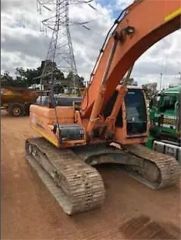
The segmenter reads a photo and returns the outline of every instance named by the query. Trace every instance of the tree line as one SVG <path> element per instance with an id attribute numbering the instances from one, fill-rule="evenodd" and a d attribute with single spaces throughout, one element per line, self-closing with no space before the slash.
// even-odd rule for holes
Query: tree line
<path id="1" fill-rule="evenodd" d="M 40 77 L 42 73 L 44 66 L 45 62 L 47 65 L 46 61 L 42 61 L 41 66 L 35 69 L 27 68 L 28 69 L 21 68 L 23 67 L 16 68 L 15 76 L 13 76 L 8 72 L 7 71 L 2 74 L 1 75 L 1 87 L 20 87 L 27 88 L 33 85 L 34 84 L 40 84 Z M 57 68 L 56 64 L 54 62 L 53 67 L 53 72 L 55 81 L 55 85 L 59 86 L 63 88 L 69 88 L 73 87 L 82 88 L 84 87 L 84 78 L 76 74 L 76 75 L 71 72 L 70 71 L 66 77 L 63 72 Z M 45 86 L 45 88 L 48 88 L 50 78 L 49 74 L 43 78 L 43 83 Z M 48 62 L 48 64 L 52 66 L 52 63 Z"/>

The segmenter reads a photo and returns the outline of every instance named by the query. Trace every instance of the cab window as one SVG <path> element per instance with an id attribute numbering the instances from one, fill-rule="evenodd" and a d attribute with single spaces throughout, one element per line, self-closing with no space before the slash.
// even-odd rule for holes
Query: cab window
<path id="1" fill-rule="evenodd" d="M 166 95 L 167 96 L 163 96 L 162 99 L 160 109 L 163 113 L 164 112 L 167 110 L 173 110 L 175 109 L 175 105 L 177 100 L 177 97 L 173 95 L 172 96 Z"/>

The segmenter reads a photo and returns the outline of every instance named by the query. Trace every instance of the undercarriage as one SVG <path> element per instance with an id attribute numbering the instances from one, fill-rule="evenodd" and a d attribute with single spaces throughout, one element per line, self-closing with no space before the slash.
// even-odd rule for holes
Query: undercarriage
<path id="1" fill-rule="evenodd" d="M 53 145 L 43 138 L 32 138 L 26 140 L 26 158 L 30 164 L 37 173 L 43 182 L 55 198 L 59 204 L 68 215 L 72 215 L 76 213 L 90 210 L 99 207 L 103 204 L 105 197 L 105 193 L 104 184 L 101 176 L 94 166 L 94 165 L 110 163 L 124 165 L 125 170 L 132 176 L 144 184 L 153 189 L 158 189 L 170 186 L 176 183 L 179 178 L 180 172 L 180 166 L 174 158 L 148 149 L 142 145 L 138 145 L 124 146 L 124 148 L 119 149 L 114 146 L 103 144 L 90 145 L 67 149 L 59 149 L 53 146 Z"/>

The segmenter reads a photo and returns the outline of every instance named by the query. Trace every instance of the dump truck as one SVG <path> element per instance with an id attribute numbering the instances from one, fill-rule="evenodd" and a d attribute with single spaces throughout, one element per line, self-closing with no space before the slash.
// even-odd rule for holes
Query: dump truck
<path id="1" fill-rule="evenodd" d="M 14 87 L 4 87 L 2 88 L 1 89 L 1 109 L 7 110 L 10 115 L 16 117 L 22 116 L 24 115 L 28 115 L 30 106 L 31 104 L 36 102 L 36 100 L 39 95 L 40 94 L 36 91 L 31 89 L 20 88 Z"/>
<path id="2" fill-rule="evenodd" d="M 150 148 L 155 150 L 175 157 L 181 165 L 181 83 L 180 85 L 163 90 L 158 94 L 154 96 L 150 103 L 150 134 L 146 145 Z"/>

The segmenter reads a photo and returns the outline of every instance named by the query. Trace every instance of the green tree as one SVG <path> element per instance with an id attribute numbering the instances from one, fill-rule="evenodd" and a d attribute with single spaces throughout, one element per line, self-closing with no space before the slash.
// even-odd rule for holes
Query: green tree
<path id="1" fill-rule="evenodd" d="M 5 74 L 1 74 L 1 86 L 4 87 L 26 87 L 26 81 L 23 80 L 19 77 L 15 78 L 17 79 L 13 79 L 13 77 L 7 72 L 3 73 Z"/>
<path id="2" fill-rule="evenodd" d="M 2 87 L 7 86 L 11 86 L 13 84 L 13 80 L 12 76 L 9 75 L 9 72 L 5 71 L 7 72 L 4 72 L 4 74 L 1 74 L 1 85 Z"/>
<path id="3" fill-rule="evenodd" d="M 69 73 L 66 78 L 67 82 L 68 85 L 70 86 L 74 86 L 75 83 L 75 87 L 79 88 L 83 88 L 84 86 L 84 78 L 79 76 L 78 74 L 73 74 L 73 72 L 69 72 Z"/>
<path id="4" fill-rule="evenodd" d="M 56 63 L 49 61 L 51 60 L 46 60 L 41 62 L 41 64 L 38 68 L 34 69 L 29 68 L 25 69 L 21 67 L 17 67 L 15 75 L 16 74 L 15 78 L 14 78 L 7 72 L 1 75 L 1 85 L 4 86 L 27 87 L 26 88 L 34 84 L 40 84 L 40 80 L 46 63 L 46 66 L 47 72 L 44 73 L 43 82 L 44 88 L 46 89 L 50 89 L 51 79 L 51 73 L 53 69 L 54 83 L 56 86 L 57 91 L 63 92 L 63 89 L 66 88 L 70 89 L 74 88 L 74 82 L 76 88 L 83 88 L 84 86 L 84 78 L 74 74 L 71 72 L 65 77 L 62 71 L 58 69 Z"/>
<path id="5" fill-rule="evenodd" d="M 40 79 L 37 78 L 41 75 L 41 71 L 40 67 L 36 69 L 26 69 L 26 70 L 21 67 L 22 68 L 16 68 L 16 79 L 25 83 L 27 87 L 32 85 L 33 84 L 38 84 L 40 83 Z"/>
<path id="6" fill-rule="evenodd" d="M 157 83 L 155 82 L 153 83 L 143 84 L 142 87 L 145 93 L 147 99 L 150 100 L 156 95 L 158 91 L 157 90 Z"/>

